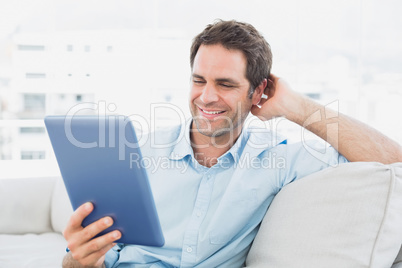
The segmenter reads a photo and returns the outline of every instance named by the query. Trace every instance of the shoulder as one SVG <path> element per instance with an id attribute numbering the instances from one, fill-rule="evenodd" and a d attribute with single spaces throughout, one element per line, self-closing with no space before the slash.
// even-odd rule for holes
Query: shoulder
<path id="1" fill-rule="evenodd" d="M 271 150 L 272 148 L 277 147 L 281 148 L 286 147 L 287 143 L 286 137 L 275 131 L 275 133 L 269 129 L 265 128 L 250 127 L 244 130 L 243 139 L 245 139 L 248 147 L 252 148 L 257 149 L 262 152 Z"/>
<path id="2" fill-rule="evenodd" d="M 182 138 L 184 138 L 185 132 L 184 134 L 185 126 L 183 125 L 177 125 L 173 126 L 170 126 L 162 128 L 149 132 L 143 132 L 138 134 L 139 145 L 143 154 L 153 154 L 158 153 L 170 152 L 177 142 Z"/>

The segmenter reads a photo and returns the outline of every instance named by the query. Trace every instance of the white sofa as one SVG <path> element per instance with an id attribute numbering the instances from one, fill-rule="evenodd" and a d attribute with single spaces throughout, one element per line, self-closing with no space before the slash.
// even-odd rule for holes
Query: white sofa
<path id="1" fill-rule="evenodd" d="M 5 268 L 42 267 L 47 268 L 61 267 L 61 261 L 65 254 L 66 242 L 61 233 L 63 230 L 72 212 L 71 206 L 61 178 L 51 177 L 44 178 L 22 178 L 0 179 L 0 267 Z"/>
<path id="2" fill-rule="evenodd" d="M 402 268 L 402 252 L 400 251 L 402 242 L 402 163 L 390 165 L 383 165 L 376 163 L 348 163 L 335 168 L 329 168 L 301 179 L 284 187 L 271 204 L 247 258 L 246 266 L 250 268 L 270 267 L 279 268 L 313 268 L 318 267 L 333 268 L 383 267 Z M 23 179 L 0 179 L 0 267 L 61 267 L 61 262 L 65 252 L 66 243 L 61 233 L 72 211 L 61 178 L 27 178 Z"/>

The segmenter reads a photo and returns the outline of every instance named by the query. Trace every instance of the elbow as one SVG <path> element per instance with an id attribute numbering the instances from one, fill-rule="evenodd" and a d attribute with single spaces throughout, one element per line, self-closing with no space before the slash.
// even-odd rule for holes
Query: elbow
<path id="1" fill-rule="evenodd" d="M 402 146 L 399 146 L 397 152 L 397 162 L 402 162 Z"/>
<path id="2" fill-rule="evenodd" d="M 392 150 L 385 151 L 381 153 L 382 157 L 380 161 L 377 162 L 379 162 L 386 165 L 396 163 L 402 163 L 402 146 L 398 145 L 393 147 Z"/>
<path id="3" fill-rule="evenodd" d="M 389 164 L 401 162 L 402 164 L 402 146 L 398 145 L 397 145 L 393 154 L 390 154 L 389 161 L 388 159 Z"/>

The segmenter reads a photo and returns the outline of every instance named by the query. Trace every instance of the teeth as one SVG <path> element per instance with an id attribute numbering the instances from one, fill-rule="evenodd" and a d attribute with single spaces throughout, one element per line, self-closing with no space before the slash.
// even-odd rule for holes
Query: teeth
<path id="1" fill-rule="evenodd" d="M 213 111 L 209 112 L 204 110 L 202 110 L 204 113 L 213 115 L 214 114 L 218 114 L 223 112 L 220 111 Z"/>

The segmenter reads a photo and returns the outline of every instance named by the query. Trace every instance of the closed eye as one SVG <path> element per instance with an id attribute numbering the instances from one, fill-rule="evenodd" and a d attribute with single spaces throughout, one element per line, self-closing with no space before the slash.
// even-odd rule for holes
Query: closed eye
<path id="1" fill-rule="evenodd" d="M 234 86 L 227 84 L 219 84 L 223 87 L 228 88 L 233 88 Z"/>
<path id="2" fill-rule="evenodd" d="M 200 80 L 193 80 L 193 83 L 200 84 L 206 83 L 204 81 Z"/>

